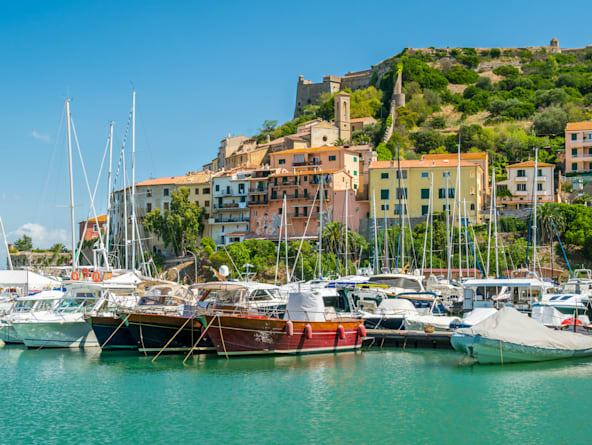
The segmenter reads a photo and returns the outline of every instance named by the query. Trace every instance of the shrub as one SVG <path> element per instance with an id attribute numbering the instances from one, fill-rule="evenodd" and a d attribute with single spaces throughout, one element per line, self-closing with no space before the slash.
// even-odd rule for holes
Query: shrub
<path id="1" fill-rule="evenodd" d="M 477 80 L 476 85 L 478 88 L 489 91 L 493 88 L 492 82 L 490 78 L 485 76 L 482 76 Z"/>
<path id="2" fill-rule="evenodd" d="M 508 232 L 524 232 L 527 228 L 527 223 L 519 219 L 512 217 L 501 217 L 499 220 L 499 231 L 507 233 Z"/>
<path id="3" fill-rule="evenodd" d="M 494 48 L 489 51 L 489 55 L 493 58 L 497 58 L 500 57 L 501 53 L 500 49 L 496 48 Z"/>
<path id="4" fill-rule="evenodd" d="M 526 102 L 518 102 L 520 103 L 515 103 L 506 108 L 502 113 L 502 116 L 508 117 L 514 119 L 526 119 L 534 113 L 535 109 L 534 105 L 530 103 Z"/>
<path id="5" fill-rule="evenodd" d="M 430 127 L 436 129 L 442 129 L 446 128 L 446 121 L 445 116 L 434 116 L 431 120 L 429 124 Z"/>
<path id="6" fill-rule="evenodd" d="M 451 83 L 456 84 L 470 84 L 476 82 L 480 76 L 477 73 L 464 67 L 459 65 L 455 65 L 446 73 L 446 77 Z"/>
<path id="7" fill-rule="evenodd" d="M 431 150 L 434 150 L 441 146 L 445 145 L 445 140 L 444 136 L 437 132 L 429 130 L 413 133 L 410 137 L 414 140 L 415 144 L 416 151 L 423 153 L 427 153 Z"/>
<path id="8" fill-rule="evenodd" d="M 512 66 L 504 65 L 497 67 L 493 70 L 493 73 L 507 78 L 511 77 L 515 77 L 519 76 L 520 72 L 518 69 Z"/>

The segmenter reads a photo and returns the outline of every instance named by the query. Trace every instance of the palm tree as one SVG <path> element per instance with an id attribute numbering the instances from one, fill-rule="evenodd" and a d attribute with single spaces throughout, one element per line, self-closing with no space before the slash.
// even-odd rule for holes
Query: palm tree
<path id="1" fill-rule="evenodd" d="M 558 206 L 552 203 L 546 203 L 537 208 L 537 226 L 540 232 L 542 242 L 552 242 L 553 236 L 555 230 L 554 225 L 559 233 L 565 230 L 565 218 Z"/>

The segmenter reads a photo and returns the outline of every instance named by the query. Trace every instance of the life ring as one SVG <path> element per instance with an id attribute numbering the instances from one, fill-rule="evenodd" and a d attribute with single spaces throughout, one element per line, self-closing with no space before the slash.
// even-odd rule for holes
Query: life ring
<path id="1" fill-rule="evenodd" d="M 101 280 L 101 273 L 98 271 L 94 271 L 92 274 L 92 280 L 95 282 L 100 282 Z"/>
<path id="2" fill-rule="evenodd" d="M 71 274 L 71 280 L 75 280 L 76 281 L 80 279 L 80 275 L 78 271 L 73 271 Z"/>
<path id="3" fill-rule="evenodd" d="M 89 269 L 85 268 L 83 268 L 82 271 L 82 275 L 84 278 L 88 278 L 90 276 L 90 272 Z"/>
<path id="4" fill-rule="evenodd" d="M 345 338 L 345 330 L 343 326 L 341 325 L 339 325 L 337 329 L 337 333 L 339 337 L 339 339 L 344 340 Z"/>

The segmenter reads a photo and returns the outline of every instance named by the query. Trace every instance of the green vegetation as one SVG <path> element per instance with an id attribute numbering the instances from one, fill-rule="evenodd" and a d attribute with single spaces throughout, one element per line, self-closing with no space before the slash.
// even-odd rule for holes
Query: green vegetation
<path id="1" fill-rule="evenodd" d="M 32 238 L 25 234 L 20 238 L 16 240 L 14 244 L 16 249 L 19 251 L 31 251 L 33 248 Z"/>
<path id="2" fill-rule="evenodd" d="M 201 220 L 204 210 L 188 200 L 189 190 L 185 187 L 180 187 L 179 189 L 172 192 L 172 196 L 170 210 L 166 210 L 162 214 L 160 209 L 156 208 L 147 214 L 143 223 L 144 229 L 157 235 L 163 242 L 165 247 L 172 246 L 176 255 L 185 254 L 187 249 L 192 250 L 195 248 L 195 242 L 199 236 L 203 231 L 203 224 Z"/>

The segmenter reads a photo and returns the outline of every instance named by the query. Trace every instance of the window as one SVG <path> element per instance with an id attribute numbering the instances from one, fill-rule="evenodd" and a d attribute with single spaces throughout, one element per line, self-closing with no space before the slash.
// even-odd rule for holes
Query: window
<path id="1" fill-rule="evenodd" d="M 389 198 L 389 190 L 387 189 L 381 189 L 380 195 L 382 200 L 388 200 Z"/>
<path id="2" fill-rule="evenodd" d="M 447 210 L 446 206 L 447 207 L 445 203 L 442 207 L 443 211 L 446 211 Z M 448 206 L 448 211 L 450 211 L 450 203 Z"/>
<path id="3" fill-rule="evenodd" d="M 407 197 L 407 188 L 397 188 L 396 191 L 396 199 L 402 199 Z"/>
<path id="4" fill-rule="evenodd" d="M 517 177 L 526 177 L 526 173 L 524 169 L 519 169 L 517 172 Z"/>
<path id="5" fill-rule="evenodd" d="M 572 163 L 572 171 L 577 171 L 577 163 Z"/>
<path id="6" fill-rule="evenodd" d="M 294 197 L 297 198 L 298 198 L 299 192 L 297 188 L 294 192 Z"/>
<path id="7" fill-rule="evenodd" d="M 399 179 L 399 176 L 402 179 L 407 179 L 407 170 L 403 170 L 399 171 L 397 170 L 396 174 L 396 178 Z"/>
<path id="8" fill-rule="evenodd" d="M 526 184 L 517 184 L 517 191 L 526 191 Z"/>
<path id="9" fill-rule="evenodd" d="M 199 190 L 197 187 L 195 190 L 195 194 L 198 195 L 199 195 Z"/>
<path id="10" fill-rule="evenodd" d="M 329 161 L 336 161 L 336 156 L 334 155 L 330 155 L 329 157 Z"/>
<path id="11" fill-rule="evenodd" d="M 421 178 L 429 178 L 429 172 L 421 172 Z"/>
<path id="12" fill-rule="evenodd" d="M 572 133 L 571 136 L 571 140 L 573 141 L 577 141 L 577 135 L 576 133 Z"/>
<path id="13" fill-rule="evenodd" d="M 354 184 L 354 190 L 358 188 L 357 184 Z"/>
<path id="14" fill-rule="evenodd" d="M 356 162 L 357 162 L 357 157 L 354 156 L 353 161 Z"/>
<path id="15" fill-rule="evenodd" d="M 164 204 L 164 209 L 165 211 L 169 210 L 169 204 L 170 203 L 166 202 Z"/>
<path id="16" fill-rule="evenodd" d="M 445 171 L 445 173 L 444 171 L 442 175 L 444 178 L 449 177 L 450 177 L 450 172 L 448 171 Z"/>
<path id="17" fill-rule="evenodd" d="M 328 198 L 328 191 L 326 190 L 324 190 L 324 199 L 327 200 Z"/>
<path id="18" fill-rule="evenodd" d="M 429 189 L 421 189 L 421 199 L 429 199 Z"/>
<path id="19" fill-rule="evenodd" d="M 195 201 L 195 205 L 199 207 L 200 206 L 199 201 Z"/>
<path id="20" fill-rule="evenodd" d="M 326 137 L 328 136 L 323 136 L 322 140 L 323 138 L 323 142 L 326 142 L 328 138 Z"/>
<path id="21" fill-rule="evenodd" d="M 93 224 L 93 232 L 96 233 L 99 231 L 97 224 Z"/>
<path id="22" fill-rule="evenodd" d="M 215 184 L 215 190 L 217 193 L 220 189 L 220 187 L 218 183 L 216 186 Z"/>
<path id="23" fill-rule="evenodd" d="M 473 211 L 475 210 L 475 205 L 476 204 L 472 203 L 470 205 L 470 210 Z"/>
<path id="24" fill-rule="evenodd" d="M 441 199 L 445 199 L 446 197 L 446 189 L 444 188 L 440 188 L 439 191 L 439 198 Z M 453 198 L 455 197 L 455 193 L 454 188 L 449 188 L 448 191 L 448 196 L 449 198 Z"/>
<path id="25" fill-rule="evenodd" d="M 571 153 L 572 156 L 577 156 L 577 148 L 572 148 Z"/>
<path id="26" fill-rule="evenodd" d="M 357 174 L 357 170 L 354 170 L 354 176 L 357 176 L 358 172 Z"/>
<path id="27" fill-rule="evenodd" d="M 538 169 L 537 171 L 537 175 L 538 177 L 542 177 L 543 176 L 542 169 Z"/>
<path id="28" fill-rule="evenodd" d="M 388 179 L 389 177 L 389 173 L 384 172 L 382 173 L 381 174 L 381 179 Z"/>
<path id="29" fill-rule="evenodd" d="M 381 210 L 385 211 L 386 209 L 388 212 L 389 208 L 389 204 L 382 204 L 381 206 Z"/>
<path id="30" fill-rule="evenodd" d="M 205 207 L 209 207 L 210 206 L 210 202 L 211 201 L 207 200 L 204 202 Z"/>
<path id="31" fill-rule="evenodd" d="M 278 164 L 280 165 L 284 165 L 286 162 L 286 160 L 284 159 L 279 159 Z"/>
<path id="32" fill-rule="evenodd" d="M 147 207 L 146 209 L 147 213 L 152 211 L 152 205 L 151 203 L 147 203 Z"/>
<path id="33" fill-rule="evenodd" d="M 428 210 L 429 206 L 427 205 L 422 205 L 422 216 L 426 215 L 428 212 Z"/>
<path id="34" fill-rule="evenodd" d="M 204 188 L 202 194 L 209 194 L 210 192 L 210 188 L 208 187 L 209 188 Z"/>
<path id="35" fill-rule="evenodd" d="M 303 192 L 304 197 L 307 198 L 308 196 L 308 189 L 304 189 Z"/>
<path id="36" fill-rule="evenodd" d="M 543 191 L 543 184 L 539 183 L 537 185 L 537 191 Z"/>
<path id="37" fill-rule="evenodd" d="M 394 211 L 395 215 L 401 215 L 401 208 L 404 216 L 406 213 L 406 207 L 403 205 L 396 204 L 395 207 Z"/>
<path id="38" fill-rule="evenodd" d="M 307 176 L 305 176 L 307 175 L 303 176 L 303 181 L 306 182 L 307 182 Z"/>
<path id="39" fill-rule="evenodd" d="M 280 215 L 282 215 L 283 209 L 281 206 L 278 210 Z"/>
<path id="40" fill-rule="evenodd" d="M 151 189 L 147 189 L 146 194 L 147 192 L 147 197 L 152 197 L 152 191 Z"/>
<path id="41" fill-rule="evenodd" d="M 168 188 L 164 188 L 163 191 L 164 196 L 169 196 L 169 190 Z"/>
<path id="42" fill-rule="evenodd" d="M 245 192 L 245 185 L 242 183 L 241 182 L 238 186 L 239 195 L 240 194 L 244 194 Z"/>

